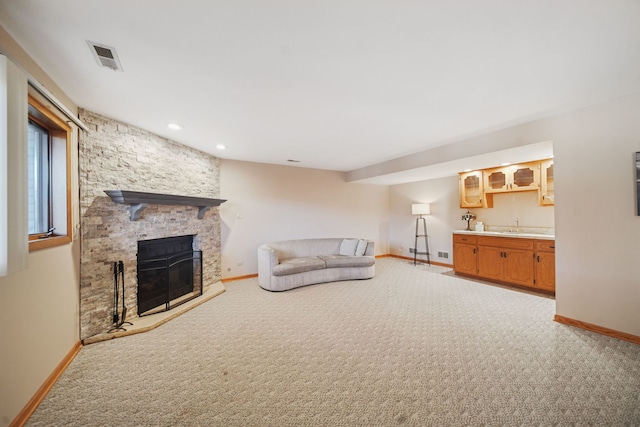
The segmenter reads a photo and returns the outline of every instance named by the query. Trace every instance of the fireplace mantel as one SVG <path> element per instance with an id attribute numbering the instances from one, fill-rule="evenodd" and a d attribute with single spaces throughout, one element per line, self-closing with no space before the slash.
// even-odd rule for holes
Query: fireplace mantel
<path id="1" fill-rule="evenodd" d="M 149 204 L 168 205 L 194 206 L 199 208 L 198 215 L 198 219 L 202 219 L 206 211 L 213 207 L 219 206 L 227 200 L 223 199 L 217 199 L 154 193 L 119 190 L 105 190 L 105 192 L 115 203 L 130 204 L 130 221 L 138 220 L 142 212 Z"/>

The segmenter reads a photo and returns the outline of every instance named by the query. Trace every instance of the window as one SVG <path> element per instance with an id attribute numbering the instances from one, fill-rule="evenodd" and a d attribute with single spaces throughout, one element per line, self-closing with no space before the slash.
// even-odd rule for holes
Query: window
<path id="1" fill-rule="evenodd" d="M 51 192 L 50 179 L 51 172 L 50 163 L 50 150 L 51 142 L 48 130 L 31 120 L 29 119 L 28 130 L 28 224 L 29 234 L 36 234 L 47 233 L 52 226 L 50 211 L 50 196 Z"/>
<path id="2" fill-rule="evenodd" d="M 33 97 L 29 95 L 28 152 L 28 213 L 29 245 L 30 251 L 63 244 L 71 242 L 71 208 L 70 187 L 71 183 L 70 166 L 71 127 Z"/>

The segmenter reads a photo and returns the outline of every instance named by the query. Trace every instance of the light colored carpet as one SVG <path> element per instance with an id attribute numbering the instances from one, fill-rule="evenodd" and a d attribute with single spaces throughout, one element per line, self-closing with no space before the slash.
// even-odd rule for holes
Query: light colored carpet
<path id="1" fill-rule="evenodd" d="M 385 258 L 378 260 L 375 279 L 315 285 L 282 293 L 271 293 L 258 288 L 257 278 L 228 283 L 226 293 L 149 332 L 90 345 L 83 348 L 28 422 L 27 426 L 288 426 L 501 425 L 640 425 L 640 346 L 553 322 L 555 300 L 548 298 L 444 275 L 445 269 Z"/>

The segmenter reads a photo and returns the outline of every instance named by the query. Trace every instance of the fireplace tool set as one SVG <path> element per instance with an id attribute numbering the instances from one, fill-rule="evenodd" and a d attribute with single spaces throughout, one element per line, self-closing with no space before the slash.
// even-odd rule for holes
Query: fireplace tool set
<path id="1" fill-rule="evenodd" d="M 126 331 L 123 325 L 132 325 L 132 323 L 125 321 L 127 309 L 125 303 L 125 292 L 124 269 L 124 265 L 123 261 L 113 262 L 114 280 L 114 294 L 113 317 L 114 326 L 107 332 Z M 121 299 L 121 309 L 119 306 L 119 299 Z"/>

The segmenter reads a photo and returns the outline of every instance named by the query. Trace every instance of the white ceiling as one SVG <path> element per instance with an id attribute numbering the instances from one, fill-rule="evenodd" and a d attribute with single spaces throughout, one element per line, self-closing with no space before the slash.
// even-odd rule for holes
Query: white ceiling
<path id="1" fill-rule="evenodd" d="M 288 165 L 287 159 L 300 160 L 295 166 L 343 171 L 351 171 L 446 144 L 473 134 L 523 122 L 640 90 L 640 0 L 456 0 L 452 1 L 380 0 L 311 1 L 307 0 L 181 0 L 1 0 L 0 23 L 79 106 L 137 126 L 223 158 Z M 125 72 L 116 72 L 98 66 L 87 44 L 88 40 L 116 48 Z M 175 121 L 186 126 L 179 132 L 169 130 L 165 124 Z M 221 142 L 229 148 L 221 152 L 214 147 Z M 425 178 L 414 170 L 412 180 Z"/>

